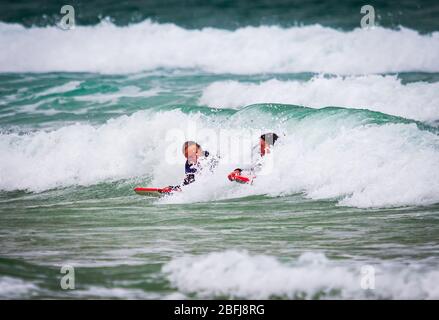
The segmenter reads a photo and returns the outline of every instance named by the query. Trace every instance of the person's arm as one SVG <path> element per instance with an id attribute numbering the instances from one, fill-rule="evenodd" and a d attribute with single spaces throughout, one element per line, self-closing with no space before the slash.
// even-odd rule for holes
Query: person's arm
<path id="1" fill-rule="evenodd" d="M 250 167 L 242 168 L 237 168 L 232 171 L 228 176 L 228 178 L 230 181 L 234 181 L 236 176 L 244 176 L 254 178 L 255 176 L 255 172 L 259 171 L 262 165 L 260 158 L 258 161 L 251 166 Z"/>
<path id="2" fill-rule="evenodd" d="M 230 181 L 234 181 L 236 177 L 237 176 L 241 175 L 242 171 L 242 169 L 238 168 L 235 169 L 235 170 L 231 172 L 228 176 L 228 178 Z"/>

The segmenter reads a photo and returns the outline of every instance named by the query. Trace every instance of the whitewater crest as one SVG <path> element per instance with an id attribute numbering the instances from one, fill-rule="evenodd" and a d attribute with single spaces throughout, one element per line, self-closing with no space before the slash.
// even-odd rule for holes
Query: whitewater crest
<path id="1" fill-rule="evenodd" d="M 0 133 L 0 189 L 4 191 L 26 190 L 39 192 L 55 188 L 91 185 L 104 182 L 143 177 L 153 185 L 174 185 L 182 182 L 184 158 L 181 152 L 181 144 L 186 140 L 195 140 L 214 155 L 220 155 L 220 161 L 215 172 L 190 186 L 181 195 L 168 199 L 166 203 L 209 201 L 245 196 L 267 194 L 272 197 L 301 193 L 312 199 L 335 199 L 342 205 L 361 207 L 384 207 L 433 204 L 439 202 L 439 137 L 435 130 L 427 130 L 415 122 L 367 111 L 338 108 L 315 109 L 284 105 L 254 105 L 221 118 L 218 114 L 187 113 L 177 109 L 157 112 L 139 111 L 130 116 L 121 116 L 100 125 L 82 124 L 67 125 L 58 129 L 33 131 L 25 134 L 10 132 Z M 242 158 L 228 157 L 233 153 L 257 143 L 259 132 L 274 131 L 280 134 L 281 139 L 265 162 L 265 173 L 258 176 L 251 187 L 231 187 L 226 174 L 244 163 Z M 218 148 L 218 139 L 211 139 L 218 134 L 233 137 L 248 137 L 247 144 L 231 144 L 232 149 L 223 150 Z"/>
<path id="2" fill-rule="evenodd" d="M 299 105 L 315 108 L 320 108 L 328 106 L 334 106 L 352 108 L 363 108 L 422 121 L 435 121 L 439 119 L 439 83 L 415 82 L 405 84 L 395 75 L 375 75 L 340 77 L 326 77 L 319 75 L 306 82 L 297 80 L 282 81 L 275 79 L 254 83 L 236 81 L 232 80 L 215 82 L 207 86 L 199 99 L 199 104 L 220 108 L 227 108 L 240 109 L 251 104 L 271 102 L 276 103 Z"/>
<path id="3" fill-rule="evenodd" d="M 439 72 L 439 32 L 423 35 L 416 31 L 404 28 L 393 30 L 378 27 L 370 30 L 358 29 L 345 32 L 318 25 L 284 28 L 276 26 L 245 27 L 234 30 L 207 28 L 196 30 L 185 29 L 171 23 L 161 24 L 148 20 L 120 28 L 106 20 L 95 26 L 79 26 L 66 32 L 56 27 L 38 27 L 26 28 L 17 24 L 0 23 L 0 72 L 51 72 L 58 71 L 73 72 L 130 73 L 161 68 L 174 68 L 195 69 L 213 73 L 223 73 L 242 74 L 310 72 L 340 74 L 367 74 L 412 71 Z M 28 58 L 31 51 L 32 59 Z"/>
<path id="4" fill-rule="evenodd" d="M 163 267 L 163 271 L 172 285 L 187 294 L 193 293 L 202 298 L 212 298 L 224 296 L 233 298 L 256 299 L 266 299 L 279 297 L 293 299 L 350 299 L 354 298 L 373 299 L 435 299 L 439 298 L 439 292 L 434 285 L 439 278 L 439 272 L 435 270 L 425 270 L 421 273 L 418 266 L 384 265 L 378 265 L 374 267 L 348 262 L 343 263 L 331 261 L 323 253 L 307 252 L 289 263 L 281 262 L 275 257 L 267 255 L 251 255 L 246 251 L 226 250 L 199 256 L 185 256 L 173 259 Z M 371 267 L 374 272 L 375 284 L 371 287 L 365 286 L 364 275 Z"/>

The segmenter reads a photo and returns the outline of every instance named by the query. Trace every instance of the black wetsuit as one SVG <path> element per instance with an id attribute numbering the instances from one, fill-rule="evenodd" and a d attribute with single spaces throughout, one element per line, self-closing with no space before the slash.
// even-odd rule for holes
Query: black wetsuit
<path id="1" fill-rule="evenodd" d="M 208 151 L 204 151 L 204 153 L 202 157 L 198 159 L 196 163 L 191 163 L 187 160 L 185 164 L 185 178 L 183 182 L 183 185 L 187 185 L 195 181 L 195 176 L 203 170 L 205 169 L 203 168 L 208 168 L 213 173 L 213 169 L 217 166 L 219 157 L 217 156 L 209 156 L 209 152 Z"/>
<path id="2" fill-rule="evenodd" d="M 183 182 L 183 185 L 187 185 L 195 181 L 195 173 L 198 171 L 197 164 L 190 164 L 187 159 L 185 166 L 185 172 L 186 176 Z"/>

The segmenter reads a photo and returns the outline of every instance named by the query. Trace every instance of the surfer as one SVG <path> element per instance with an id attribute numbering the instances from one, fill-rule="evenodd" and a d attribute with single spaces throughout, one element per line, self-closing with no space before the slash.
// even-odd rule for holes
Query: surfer
<path id="1" fill-rule="evenodd" d="M 185 177 L 182 185 L 187 185 L 195 181 L 195 174 L 202 169 L 200 161 L 204 158 L 209 156 L 209 152 L 203 150 L 199 144 L 193 141 L 188 141 L 183 144 L 182 150 L 184 155 L 186 159 L 185 166 Z"/>
<path id="2" fill-rule="evenodd" d="M 207 166 L 212 171 L 215 166 L 217 165 L 218 161 L 215 157 L 211 157 L 208 159 L 209 155 L 209 151 L 204 151 L 201 146 L 197 143 L 193 141 L 187 141 L 183 144 L 182 151 L 186 159 L 185 166 L 185 177 L 183 181 L 182 186 L 189 185 L 195 181 L 196 174 L 200 172 L 203 168 Z M 180 189 L 180 186 L 169 186 L 174 190 Z"/>
<path id="3" fill-rule="evenodd" d="M 236 178 L 236 176 L 241 176 L 243 171 L 245 171 L 246 175 L 253 176 L 255 172 L 259 171 L 262 166 L 262 159 L 266 154 L 270 153 L 270 149 L 275 143 L 279 138 L 276 133 L 265 133 L 260 136 L 259 142 L 259 146 L 255 146 L 255 148 L 259 147 L 259 156 L 256 162 L 248 168 L 237 168 L 228 175 L 228 179 L 233 182 Z"/>

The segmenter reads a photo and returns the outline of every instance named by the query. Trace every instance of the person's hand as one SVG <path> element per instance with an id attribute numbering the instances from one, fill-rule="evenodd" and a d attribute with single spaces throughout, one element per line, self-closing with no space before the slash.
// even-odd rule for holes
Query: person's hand
<path id="1" fill-rule="evenodd" d="M 236 176 L 241 174 L 242 170 L 238 168 L 237 168 L 228 175 L 228 179 L 231 181 L 234 181 Z"/>

